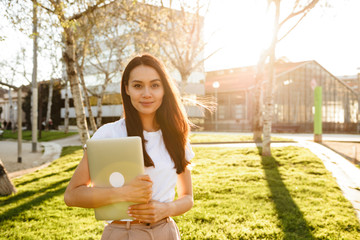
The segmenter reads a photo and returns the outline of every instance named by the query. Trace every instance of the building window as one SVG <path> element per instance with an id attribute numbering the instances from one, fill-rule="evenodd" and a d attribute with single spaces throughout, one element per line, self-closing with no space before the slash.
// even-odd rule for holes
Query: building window
<path id="1" fill-rule="evenodd" d="M 245 106 L 243 105 L 235 105 L 235 119 L 244 119 L 245 117 Z"/>

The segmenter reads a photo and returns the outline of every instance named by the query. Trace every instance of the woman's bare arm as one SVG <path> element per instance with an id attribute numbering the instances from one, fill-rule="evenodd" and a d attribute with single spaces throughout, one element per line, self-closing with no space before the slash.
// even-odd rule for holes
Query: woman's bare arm
<path id="1" fill-rule="evenodd" d="M 66 189 L 64 196 L 64 200 L 67 205 L 88 208 L 95 208 L 123 201 L 128 201 L 140 203 L 146 203 L 150 201 L 152 194 L 152 183 L 149 176 L 145 175 L 141 175 L 137 177 L 130 183 L 118 188 L 106 188 L 90 187 L 91 181 L 89 171 L 87 154 L 85 150 L 83 157 L 75 171 Z"/>

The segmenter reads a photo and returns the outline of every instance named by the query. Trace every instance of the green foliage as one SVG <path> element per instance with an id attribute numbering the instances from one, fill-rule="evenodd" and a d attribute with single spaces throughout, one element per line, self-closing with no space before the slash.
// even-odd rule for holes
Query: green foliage
<path id="1" fill-rule="evenodd" d="M 344 198 L 334 179 L 316 156 L 306 149 L 295 147 L 273 148 L 273 157 L 262 158 L 259 154 L 260 149 L 252 148 L 200 148 L 196 147 L 192 170 L 195 204 L 192 210 L 181 216 L 175 217 L 183 239 L 357 239 L 360 233 L 360 227 L 351 204 Z M 49 167 L 13 180 L 18 192 L 15 196 L 0 197 L 0 239 L 99 239 L 105 223 L 95 220 L 92 209 L 70 208 L 63 203 L 63 193 L 82 155 L 81 147 L 70 147 L 64 149 L 62 157 L 52 163 Z"/>
<path id="2" fill-rule="evenodd" d="M 61 131 L 42 131 L 41 136 L 42 137 L 38 139 L 38 141 L 42 141 L 47 142 L 45 141 L 50 141 L 67 137 L 78 134 L 78 132 L 71 132 L 65 133 Z M 17 139 L 17 132 L 14 132 L 14 133 L 10 130 L 4 130 L 3 137 L 3 139 Z M 22 132 L 23 140 L 32 140 L 32 133 L 30 130 L 26 130 Z"/>

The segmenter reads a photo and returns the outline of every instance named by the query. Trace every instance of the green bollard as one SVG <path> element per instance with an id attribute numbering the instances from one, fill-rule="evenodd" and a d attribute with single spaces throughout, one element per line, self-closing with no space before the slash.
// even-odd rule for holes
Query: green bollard
<path id="1" fill-rule="evenodd" d="M 316 86 L 314 92 L 314 105 L 315 109 L 314 120 L 314 141 L 317 142 L 321 143 L 322 141 L 322 87 L 318 86 Z"/>

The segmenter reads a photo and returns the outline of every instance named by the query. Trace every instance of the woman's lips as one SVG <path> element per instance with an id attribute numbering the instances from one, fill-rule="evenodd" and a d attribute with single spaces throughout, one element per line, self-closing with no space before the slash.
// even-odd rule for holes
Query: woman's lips
<path id="1" fill-rule="evenodd" d="M 152 102 L 139 102 L 144 106 L 149 106 L 154 103 Z"/>

